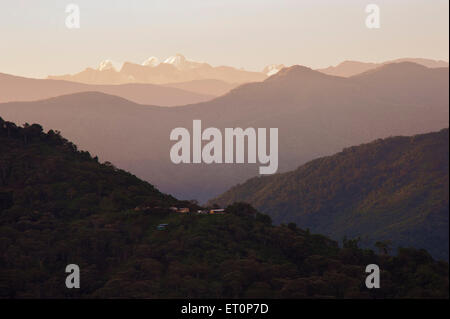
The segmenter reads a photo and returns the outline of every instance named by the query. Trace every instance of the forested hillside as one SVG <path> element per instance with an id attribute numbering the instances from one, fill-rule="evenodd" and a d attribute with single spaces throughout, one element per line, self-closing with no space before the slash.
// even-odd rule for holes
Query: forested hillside
<path id="1" fill-rule="evenodd" d="M 378 241 L 390 242 L 394 253 L 397 246 L 421 248 L 427 249 L 434 257 L 448 260 L 449 236 L 449 130 L 445 129 L 439 132 L 406 137 L 396 137 L 377 140 L 368 144 L 347 148 L 335 155 L 314 160 L 291 172 L 265 177 L 252 178 L 246 182 L 231 189 L 211 202 L 224 205 L 238 201 L 248 202 L 263 212 L 269 214 L 277 223 L 295 222 L 301 227 L 339 239 L 345 237 L 361 237 L 363 245 L 372 246 Z"/>
<path id="2" fill-rule="evenodd" d="M 448 298 L 448 263 L 434 261 L 425 250 L 402 249 L 396 257 L 357 248 L 357 241 L 345 240 L 341 249 L 335 241 L 298 228 L 294 224 L 273 226 L 269 217 L 244 204 L 234 204 L 226 208 L 226 215 L 179 214 L 171 211 L 168 206 L 188 207 L 193 211 L 199 208 L 194 203 L 182 202 L 161 193 L 151 185 L 109 164 L 101 164 L 88 153 L 77 151 L 76 147 L 55 132 L 44 133 L 39 125 L 27 125 L 21 128 L 0 119 L 0 298 L 130 297 L 135 298 L 219 298 L 223 297 L 312 298 L 377 298 L 432 297 Z M 382 270 L 381 288 L 369 290 L 365 287 L 365 265 L 377 263 Z M 81 270 L 81 289 L 69 289 L 65 288 L 66 264 L 78 264 Z M 158 230 L 157 225 L 168 224 L 166 228 Z"/>

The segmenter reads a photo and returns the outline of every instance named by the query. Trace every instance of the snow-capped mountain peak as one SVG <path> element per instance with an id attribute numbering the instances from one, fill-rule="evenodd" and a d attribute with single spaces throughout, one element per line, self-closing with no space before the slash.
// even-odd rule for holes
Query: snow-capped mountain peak
<path id="1" fill-rule="evenodd" d="M 111 60 L 103 60 L 105 61 L 101 61 L 97 68 L 97 70 L 101 71 L 110 70 L 116 70 L 114 64 Z"/>
<path id="2" fill-rule="evenodd" d="M 150 57 L 143 62 L 142 65 L 147 66 L 154 67 L 160 64 L 160 60 L 156 57 L 152 56 Z"/>
<path id="3" fill-rule="evenodd" d="M 262 72 L 266 74 L 267 76 L 271 76 L 277 73 L 286 66 L 282 64 L 272 64 L 265 67 Z"/>
<path id="4" fill-rule="evenodd" d="M 177 53 L 177 54 L 166 59 L 165 59 L 163 63 L 170 64 L 181 70 L 189 69 L 198 67 L 203 63 L 186 59 L 182 54 Z"/>
<path id="5" fill-rule="evenodd" d="M 168 58 L 164 61 L 164 63 L 171 64 L 175 66 L 179 66 L 184 64 L 188 61 L 187 60 L 183 55 L 178 53 L 174 56 L 172 56 Z"/>

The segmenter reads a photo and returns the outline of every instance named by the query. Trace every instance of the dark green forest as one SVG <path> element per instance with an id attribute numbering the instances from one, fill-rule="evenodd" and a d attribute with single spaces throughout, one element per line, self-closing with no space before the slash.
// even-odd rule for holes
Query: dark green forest
<path id="1" fill-rule="evenodd" d="M 265 177 L 255 177 L 240 185 L 234 187 L 211 202 L 223 205 L 237 201 L 248 202 L 262 212 L 270 215 L 276 223 L 296 222 L 299 226 L 340 240 L 345 236 L 352 238 L 360 237 L 363 247 L 379 247 L 381 242 L 388 243 L 394 254 L 397 247 L 425 248 L 436 258 L 448 261 L 449 243 L 449 129 L 444 129 L 439 132 L 418 135 L 410 137 L 395 137 L 377 140 L 368 144 L 347 148 L 335 155 L 317 159 L 303 165 L 294 171 Z"/>
<path id="2" fill-rule="evenodd" d="M 75 145 L 66 140 L 57 132 L 51 131 L 44 133 L 41 126 L 36 124 L 19 127 L 0 118 L 0 298 L 279 298 L 448 298 L 448 263 L 434 260 L 427 251 L 408 248 L 400 248 L 396 256 L 360 248 L 358 240 L 349 238 L 339 243 L 324 236 L 311 233 L 308 229 L 301 229 L 294 224 L 274 226 L 270 217 L 243 203 L 233 203 L 227 206 L 225 215 L 180 214 L 169 210 L 171 206 L 188 207 L 193 211 L 200 209 L 195 202 L 179 201 L 172 197 L 161 193 L 151 185 L 109 163 L 101 163 L 87 152 L 78 151 Z M 81 289 L 67 289 L 65 285 L 65 266 L 73 263 L 79 265 L 81 270 Z M 365 285 L 365 266 L 374 263 L 381 268 L 381 289 L 367 289 Z M 157 231 L 157 226 L 163 223 L 168 224 L 167 228 Z"/>

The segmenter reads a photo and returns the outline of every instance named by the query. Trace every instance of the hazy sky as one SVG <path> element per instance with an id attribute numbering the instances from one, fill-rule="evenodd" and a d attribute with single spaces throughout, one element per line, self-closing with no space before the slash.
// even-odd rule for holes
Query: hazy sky
<path id="1" fill-rule="evenodd" d="M 0 72 L 35 77 L 44 77 L 49 74 L 61 74 L 78 72 L 89 66 L 95 67 L 101 60 L 110 59 L 119 62 L 128 61 L 140 63 L 151 55 L 161 59 L 180 52 L 190 59 L 208 62 L 213 65 L 227 65 L 260 71 L 266 64 L 281 63 L 286 65 L 301 64 L 315 68 L 336 64 L 344 60 L 355 60 L 376 62 L 403 57 L 421 57 L 448 60 L 449 50 L 449 0 L 441 0 L 270 0 L 69 0 L 0 0 Z M 67 29 L 65 25 L 65 6 L 70 3 L 79 4 L 81 11 L 81 29 Z M 370 3 L 378 4 L 381 10 L 381 29 L 368 29 L 365 25 L 365 6 Z"/>

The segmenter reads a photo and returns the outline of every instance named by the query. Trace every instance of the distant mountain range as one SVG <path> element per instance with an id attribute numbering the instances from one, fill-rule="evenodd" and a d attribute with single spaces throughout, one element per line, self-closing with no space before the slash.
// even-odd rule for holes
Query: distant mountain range
<path id="1" fill-rule="evenodd" d="M 230 83 L 235 83 L 239 84 L 243 83 L 261 81 L 268 77 L 263 72 L 252 72 L 225 66 L 214 67 L 206 63 L 193 61 L 186 59 L 182 54 L 178 54 L 160 63 L 158 59 L 154 57 L 149 58 L 141 64 L 126 62 L 123 64 L 120 70 L 116 69 L 111 61 L 103 61 L 96 69 L 90 68 L 73 75 L 49 76 L 49 79 L 65 80 L 91 84 L 112 84 L 135 83 L 143 83 L 162 84 L 200 80 L 218 80 Z"/>
<path id="2" fill-rule="evenodd" d="M 204 128 L 212 126 L 221 129 L 228 127 L 279 128 L 279 172 L 289 171 L 310 160 L 338 152 L 343 148 L 395 135 L 410 135 L 439 130 L 449 125 L 449 113 L 448 68 L 429 68 L 413 63 L 404 62 L 396 64 L 389 64 L 355 77 L 345 78 L 327 75 L 301 66 L 285 68 L 262 82 L 244 84 L 211 101 L 172 108 L 142 106 L 118 97 L 97 93 L 79 93 L 36 102 L 15 102 L 0 104 L 0 115 L 18 123 L 31 122 L 42 123 L 45 127 L 59 130 L 83 149 L 87 150 L 151 182 L 163 191 L 184 199 L 197 199 L 203 202 L 222 193 L 231 187 L 257 175 L 259 164 L 185 164 L 177 165 L 170 162 L 169 151 L 173 144 L 169 139 L 171 129 L 178 127 L 192 128 L 192 119 L 200 119 Z"/>
<path id="3" fill-rule="evenodd" d="M 325 68 L 316 70 L 326 74 L 345 77 L 349 77 L 355 75 L 371 70 L 383 65 L 387 64 L 405 62 L 410 62 L 419 64 L 425 66 L 429 68 L 435 68 L 448 67 L 449 63 L 444 61 L 419 58 L 403 58 L 399 59 L 393 60 L 380 63 L 372 63 L 353 61 L 345 61 L 341 63 L 336 66 L 332 66 Z"/>
<path id="4" fill-rule="evenodd" d="M 201 83 L 192 82 L 175 84 L 163 86 L 151 84 L 132 83 L 117 85 L 91 85 L 60 80 L 40 79 L 33 79 L 9 75 L 0 73 L 0 103 L 14 101 L 32 101 L 45 99 L 58 96 L 82 92 L 88 92 L 95 91 L 113 95 L 127 99 L 136 103 L 164 106 L 170 106 L 196 103 L 209 100 L 233 87 L 226 83 L 208 80 Z M 214 93 L 208 95 L 206 92 Z"/>
<path id="5" fill-rule="evenodd" d="M 206 63 L 188 60 L 181 53 L 161 61 L 155 57 L 148 58 L 141 64 L 125 62 L 119 71 L 117 71 L 118 65 L 109 60 L 102 61 L 96 69 L 89 68 L 74 75 L 51 76 L 47 79 L 32 79 L 0 73 L 0 83 L 2 90 L 0 96 L 0 103 L 19 101 L 32 101 L 81 92 L 100 92 L 117 96 L 141 104 L 164 106 L 177 106 L 197 103 L 210 100 L 227 93 L 238 86 L 248 82 L 259 82 L 277 73 L 286 66 L 282 64 L 274 64 L 266 66 L 261 72 L 250 72 L 229 67 L 213 67 Z M 337 66 L 318 70 L 323 73 L 346 77 L 363 73 L 390 63 L 386 62 L 381 64 L 346 61 Z M 447 62 L 424 59 L 406 59 L 394 60 L 397 61 L 413 61 L 418 64 L 433 68 L 448 66 Z"/>
<path id="6" fill-rule="evenodd" d="M 225 205 L 236 202 L 247 202 L 263 212 L 268 214 L 278 223 L 296 222 L 301 228 L 309 228 L 314 232 L 324 233 L 336 239 L 361 237 L 366 245 L 372 245 L 377 241 L 391 240 L 394 249 L 399 246 L 421 248 L 427 249 L 435 258 L 449 260 L 449 130 L 445 129 L 439 132 L 407 137 L 394 137 L 358 146 L 347 148 L 335 155 L 314 160 L 303 165 L 291 172 L 264 177 L 256 177 L 232 188 L 210 202 Z"/>
<path id="7" fill-rule="evenodd" d="M 123 63 L 121 67 L 109 60 L 102 61 L 97 68 L 88 68 L 78 73 L 71 75 L 48 76 L 49 79 L 63 80 L 91 84 L 113 84 L 136 83 L 169 84 L 183 82 L 214 80 L 222 82 L 220 86 L 229 85 L 226 89 L 209 91 L 204 89 L 193 91 L 198 93 L 217 96 L 228 92 L 231 87 L 235 87 L 240 84 L 251 82 L 260 82 L 273 75 L 287 66 L 283 64 L 269 64 L 260 72 L 253 72 L 226 66 L 213 67 L 209 63 L 192 61 L 181 54 L 177 54 L 161 61 L 155 57 L 150 57 L 140 64 L 129 62 Z M 330 75 L 348 77 L 359 74 L 386 64 L 405 62 L 416 63 L 431 68 L 448 67 L 448 62 L 421 58 L 402 58 L 381 63 L 370 63 L 354 61 L 345 61 L 336 66 L 319 69 L 317 71 Z M 208 83 L 207 87 L 213 85 Z"/>

